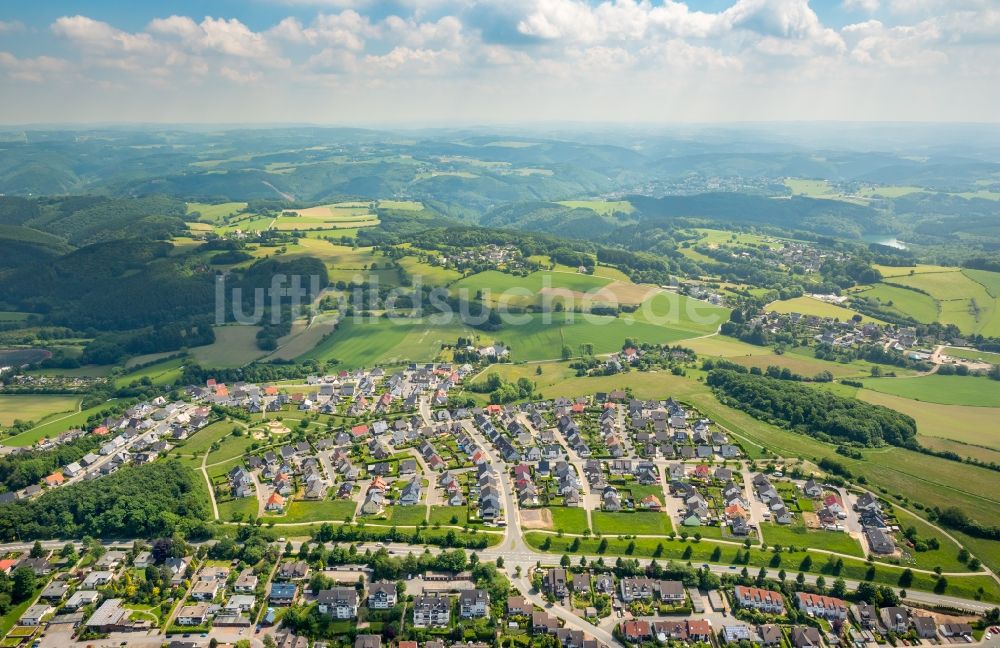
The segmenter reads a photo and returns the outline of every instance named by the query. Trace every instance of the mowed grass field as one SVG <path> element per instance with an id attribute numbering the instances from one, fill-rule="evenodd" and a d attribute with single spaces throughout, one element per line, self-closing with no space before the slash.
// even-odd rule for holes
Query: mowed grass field
<path id="1" fill-rule="evenodd" d="M 808 296 L 803 296 L 787 300 L 775 301 L 765 306 L 766 310 L 781 313 L 788 313 L 797 312 L 802 314 L 825 318 L 827 317 L 845 321 L 849 320 L 859 313 L 850 309 L 818 300 Z M 862 322 L 871 322 L 880 323 L 882 321 L 862 314 Z"/>
<path id="2" fill-rule="evenodd" d="M 5 426 L 12 425 L 15 420 L 40 422 L 48 417 L 63 413 L 75 412 L 80 404 L 80 397 L 76 395 L 22 394 L 0 394 L 0 425 Z"/>
<path id="3" fill-rule="evenodd" d="M 939 312 L 939 303 L 929 295 L 902 287 L 879 283 L 871 287 L 851 294 L 877 300 L 881 306 L 900 315 L 908 317 L 922 323 L 930 323 L 937 320 Z"/>
<path id="4" fill-rule="evenodd" d="M 997 296 L 1000 292 L 1000 273 L 969 270 L 959 271 L 924 272 L 887 279 L 887 283 L 896 284 L 924 291 L 937 301 L 940 306 L 938 318 L 941 323 L 954 324 L 964 333 L 991 336 L 1000 335 L 1000 304 Z"/>
<path id="5" fill-rule="evenodd" d="M 986 407 L 1000 407 L 1000 383 L 983 376 L 949 376 L 932 374 L 913 378 L 894 378 L 866 379 L 863 384 L 865 388 L 914 400 L 951 405 L 962 405 Z"/>

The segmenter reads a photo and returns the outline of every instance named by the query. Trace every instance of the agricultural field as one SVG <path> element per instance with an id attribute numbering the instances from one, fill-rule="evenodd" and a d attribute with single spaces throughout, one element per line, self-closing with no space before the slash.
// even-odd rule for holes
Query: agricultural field
<path id="1" fill-rule="evenodd" d="M 427 263 L 421 261 L 417 258 L 412 256 L 406 256 L 399 260 L 400 265 L 414 278 L 420 277 L 424 285 L 441 286 L 446 286 L 462 278 L 463 274 L 457 270 Z"/>
<path id="2" fill-rule="evenodd" d="M 991 449 L 1000 448 L 1000 430 L 997 430 L 996 422 L 1000 416 L 1000 408 L 963 405 L 951 405 L 919 401 L 892 394 L 863 389 L 858 391 L 858 397 L 868 402 L 885 406 L 913 417 L 917 424 L 918 438 L 922 443 L 933 446 L 929 441 L 933 438 L 946 439 L 974 446 L 982 446 L 994 455 L 994 459 L 1000 459 L 1000 452 Z M 875 380 L 864 380 L 866 386 Z M 904 380 L 925 380 L 921 378 Z"/>
<path id="3" fill-rule="evenodd" d="M 923 264 L 917 264 L 914 266 L 894 266 L 876 265 L 872 266 L 881 274 L 883 278 L 891 278 L 930 273 L 959 272 L 960 268 L 949 266 L 943 266 Z"/>
<path id="4" fill-rule="evenodd" d="M 881 320 L 864 315 L 845 307 L 821 301 L 808 296 L 802 296 L 792 299 L 772 302 L 764 306 L 766 310 L 781 313 L 789 313 L 796 312 L 806 315 L 811 315 L 823 318 L 833 318 L 843 322 L 849 320 L 858 315 L 862 316 L 861 322 L 867 322 L 882 323 Z"/>
<path id="5" fill-rule="evenodd" d="M 958 272 L 926 272 L 890 278 L 887 282 L 917 289 L 926 292 L 940 304 L 939 321 L 946 324 L 955 324 L 964 333 L 991 336 L 1000 335 L 1000 312 L 998 312 L 998 298 L 989 292 L 988 288 L 998 291 L 999 273 L 963 270 Z"/>
<path id="6" fill-rule="evenodd" d="M 18 447 L 24 447 L 32 445 L 42 438 L 52 438 L 72 428 L 84 426 L 89 417 L 102 411 L 107 407 L 107 403 L 70 414 L 61 414 L 51 417 L 45 422 L 17 435 L 2 440 L 3 445 Z"/>
<path id="7" fill-rule="evenodd" d="M 15 311 L 0 311 L 0 323 L 21 322 L 27 319 L 30 313 Z"/>
<path id="8" fill-rule="evenodd" d="M 780 244 L 774 237 L 752 233 L 704 228 L 696 228 L 694 231 L 702 237 L 693 243 L 715 247 L 727 245 L 745 245 L 766 246 L 772 249 L 778 248 Z"/>
<path id="9" fill-rule="evenodd" d="M 348 202 L 346 203 L 335 203 L 294 210 L 284 210 L 274 222 L 272 228 L 280 230 L 313 229 L 332 230 L 346 228 L 371 227 L 378 224 L 378 216 L 372 211 L 370 203 Z"/>
<path id="10" fill-rule="evenodd" d="M 628 201 L 583 200 L 568 200 L 566 201 L 559 201 L 559 204 L 575 209 L 580 208 L 589 209 L 603 216 L 610 216 L 617 213 L 630 214 L 635 212 L 634 206 Z"/>
<path id="11" fill-rule="evenodd" d="M 419 211 L 423 209 L 423 204 L 418 201 L 383 200 L 379 200 L 377 204 L 379 208 L 406 211 Z"/>
<path id="12" fill-rule="evenodd" d="M 1000 383 L 983 376 L 950 376 L 934 374 L 930 375 L 903 379 L 894 378 L 866 379 L 863 386 L 868 389 L 913 400 L 950 405 L 963 405 L 995 408 L 1000 406 Z"/>
<path id="13" fill-rule="evenodd" d="M 50 417 L 65 413 L 77 412 L 80 402 L 80 397 L 75 395 L 22 394 L 0 394 L 0 426 L 11 426 L 15 420 L 40 422 Z"/>
<path id="14" fill-rule="evenodd" d="M 239 212 L 247 207 L 247 202 L 227 202 L 219 204 L 212 204 L 193 202 L 187 203 L 187 212 L 189 215 L 195 212 L 199 213 L 199 221 L 207 223 L 220 224 L 227 218 Z"/>
<path id="15" fill-rule="evenodd" d="M 204 367 L 210 367 L 229 368 L 242 366 L 262 356 L 264 352 L 257 347 L 256 342 L 257 326 L 229 325 L 215 327 L 216 340 L 212 344 L 191 348 L 190 354 L 198 364 Z"/>
<path id="16" fill-rule="evenodd" d="M 729 361 L 748 367 L 756 367 L 763 369 L 772 366 L 787 368 L 794 373 L 807 377 L 811 377 L 823 371 L 828 371 L 836 378 L 863 376 L 870 375 L 871 364 L 859 361 L 848 363 L 832 362 L 815 358 L 805 353 L 786 352 L 781 354 L 769 353 L 767 347 L 756 347 L 760 350 L 755 355 L 730 357 Z"/>
<path id="17" fill-rule="evenodd" d="M 135 381 L 139 381 L 148 378 L 152 385 L 161 386 L 172 384 L 182 377 L 185 359 L 179 357 L 156 363 L 127 373 L 115 378 L 114 383 L 116 388 L 126 387 Z"/>
<path id="18" fill-rule="evenodd" d="M 440 325 L 403 319 L 376 318 L 359 321 L 349 318 L 342 322 L 337 329 L 314 349 L 300 357 L 325 361 L 335 358 L 346 367 L 370 366 L 374 364 L 397 364 L 407 361 L 432 361 L 440 352 L 442 344 L 453 344 L 459 336 L 478 338 L 485 344 L 500 340 L 510 347 L 513 358 L 519 361 L 549 360 L 559 356 L 563 345 L 569 345 L 573 354 L 579 354 L 581 345 L 592 344 L 594 353 L 608 353 L 618 350 L 627 337 L 651 343 L 670 343 L 709 332 L 716 321 L 724 321 L 725 309 L 712 307 L 677 296 L 677 307 L 656 308 L 664 321 L 680 323 L 661 325 L 645 320 L 654 316 L 639 312 L 630 316 L 615 317 L 564 313 L 518 315 L 524 324 L 509 323 L 492 332 L 477 331 L 458 322 Z"/>
<path id="19" fill-rule="evenodd" d="M 883 307 L 902 316 L 908 317 L 922 323 L 930 323 L 938 320 L 939 306 L 937 301 L 929 295 L 897 286 L 881 283 L 850 294 L 877 300 Z"/>
<path id="20" fill-rule="evenodd" d="M 490 304 L 505 303 L 512 305 L 525 305 L 535 303 L 544 289 L 563 289 L 578 293 L 595 292 L 612 282 L 608 279 L 585 274 L 543 271 L 534 272 L 524 277 L 520 277 L 497 271 L 485 271 L 462 279 L 453 284 L 450 291 L 453 295 L 466 297 L 472 299 L 481 294 L 483 300 Z"/>

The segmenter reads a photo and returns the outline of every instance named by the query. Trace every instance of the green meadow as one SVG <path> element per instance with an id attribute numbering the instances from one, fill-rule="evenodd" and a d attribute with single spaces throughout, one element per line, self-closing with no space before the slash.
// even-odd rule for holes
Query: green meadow
<path id="1" fill-rule="evenodd" d="M 949 405 L 961 405 L 991 407 L 1000 407 L 1000 383 L 983 376 L 950 376 L 933 374 L 931 375 L 908 378 L 884 378 L 863 380 L 865 388 L 914 400 Z"/>

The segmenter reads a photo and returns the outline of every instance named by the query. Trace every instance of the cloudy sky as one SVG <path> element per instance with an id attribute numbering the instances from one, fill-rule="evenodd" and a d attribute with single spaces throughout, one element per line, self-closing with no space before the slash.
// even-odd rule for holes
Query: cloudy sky
<path id="1" fill-rule="evenodd" d="M 1000 0 L 328 0 L 147 0 L 139 1 L 5 0 L 0 6 L 0 123 L 79 122 L 308 122 L 338 124 L 461 124 L 541 121 L 655 123 L 773 120 L 998 121 L 1000 113 Z"/>

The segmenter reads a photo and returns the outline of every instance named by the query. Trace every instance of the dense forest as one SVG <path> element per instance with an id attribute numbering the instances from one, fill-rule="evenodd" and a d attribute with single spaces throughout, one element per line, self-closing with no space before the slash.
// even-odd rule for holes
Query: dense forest
<path id="1" fill-rule="evenodd" d="M 864 446 L 875 447 L 885 444 L 908 447 L 916 446 L 916 422 L 910 417 L 894 410 L 793 382 L 726 369 L 714 369 L 708 373 L 707 384 L 713 387 L 722 402 L 746 411 L 757 418 L 792 428 L 821 439 L 836 442 L 853 442 Z"/>
<path id="2" fill-rule="evenodd" d="M 126 467 L 98 480 L 82 481 L 47 492 L 36 499 L 17 502 L 0 507 L 0 541 L 9 542 L 39 539 L 77 538 L 87 535 L 98 537 L 159 537 L 178 532 L 190 538 L 208 537 L 209 533 L 206 521 L 210 516 L 207 498 L 196 474 L 178 461 L 171 460 L 133 467 Z"/>

